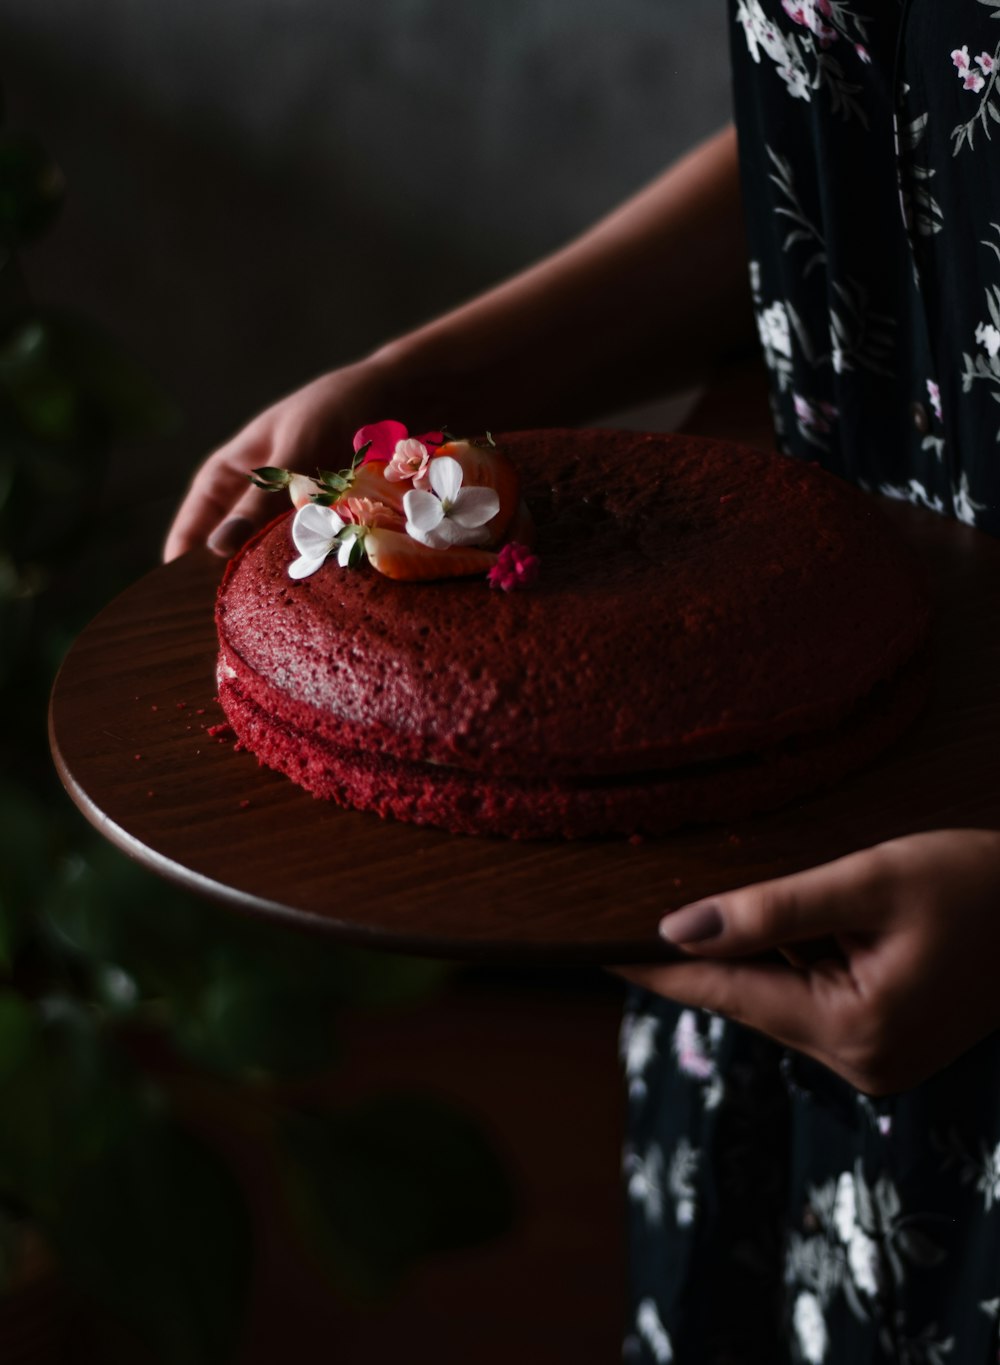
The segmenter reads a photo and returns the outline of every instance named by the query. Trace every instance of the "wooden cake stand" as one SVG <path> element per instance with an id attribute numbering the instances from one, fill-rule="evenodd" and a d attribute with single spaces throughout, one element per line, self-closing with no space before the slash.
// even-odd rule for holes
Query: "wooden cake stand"
<path id="1" fill-rule="evenodd" d="M 810 866 L 889 837 L 935 828 L 1000 824 L 1000 542 L 923 510 L 889 503 L 887 509 L 926 564 L 935 599 L 935 678 L 930 704 L 912 731 L 872 766 L 828 791 L 771 814 L 727 826 L 685 830 L 664 840 L 644 842 L 531 843 L 448 835 L 335 808 L 308 795 L 212 730 L 224 720 L 214 696 L 215 640 L 212 603 L 223 563 L 204 550 L 152 571 L 107 607 L 75 642 L 55 683 L 49 716 L 53 754 L 68 794 L 103 835 L 150 869 L 210 899 L 367 946 L 466 959 L 621 963 L 662 957 L 655 926 L 665 911 L 706 895 Z"/>

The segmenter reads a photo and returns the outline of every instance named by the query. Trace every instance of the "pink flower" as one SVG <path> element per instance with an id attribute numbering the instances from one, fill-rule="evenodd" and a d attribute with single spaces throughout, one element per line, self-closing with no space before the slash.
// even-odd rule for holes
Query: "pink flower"
<path id="1" fill-rule="evenodd" d="M 782 8 L 795 23 L 805 27 L 818 38 L 821 47 L 828 47 L 838 36 L 837 30 L 824 23 L 819 16 L 831 17 L 831 6 L 829 0 L 790 0 L 782 0 Z"/>
<path id="2" fill-rule="evenodd" d="M 423 487 L 431 453 L 423 442 L 415 438 L 408 438 L 397 442 L 394 452 L 385 469 L 385 478 L 392 482 L 400 482 L 412 479 L 415 487 Z"/>
<path id="3" fill-rule="evenodd" d="M 490 587 L 507 592 L 529 588 L 536 580 L 540 570 L 540 559 L 526 546 L 516 542 L 511 542 L 501 547 L 496 564 L 489 570 L 488 579 Z"/>
<path id="4" fill-rule="evenodd" d="M 984 74 L 991 74 L 994 68 L 994 58 L 984 51 L 974 59 Z"/>
<path id="5" fill-rule="evenodd" d="M 965 89 L 977 92 L 981 90 L 985 84 L 984 77 L 972 68 L 967 45 L 963 45 L 961 49 L 954 50 L 950 55 Z M 992 58 L 986 52 L 975 59 L 981 69 L 988 72 L 992 67 L 993 63 Z M 983 64 L 984 57 L 987 65 Z"/>
<path id="6" fill-rule="evenodd" d="M 822 401 L 814 402 L 797 393 L 793 393 L 793 403 L 797 419 L 803 428 L 825 434 L 831 430 L 831 423 L 836 420 L 838 413 L 834 406 Z"/>
<path id="7" fill-rule="evenodd" d="M 345 522 L 369 529 L 384 527 L 398 530 L 403 520 L 382 502 L 365 497 L 348 497 L 339 499 L 335 508 Z"/>
<path id="8" fill-rule="evenodd" d="M 929 378 L 926 382 L 927 390 L 933 412 L 938 420 L 942 421 L 942 409 L 939 385 Z"/>
<path id="9" fill-rule="evenodd" d="M 356 453 L 367 443 L 371 443 L 362 463 L 391 461 L 399 443 L 406 440 L 409 434 L 405 424 L 391 420 L 385 420 L 380 422 L 363 426 L 354 434 L 353 447 Z M 443 433 L 436 431 L 427 433 L 417 438 L 427 446 L 435 448 L 443 443 L 444 439 Z"/>

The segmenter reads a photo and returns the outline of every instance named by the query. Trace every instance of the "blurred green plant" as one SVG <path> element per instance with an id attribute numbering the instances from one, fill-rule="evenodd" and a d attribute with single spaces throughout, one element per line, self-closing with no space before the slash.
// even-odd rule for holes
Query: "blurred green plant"
<path id="1" fill-rule="evenodd" d="M 96 328 L 78 318 L 38 308 L 25 287 L 19 255 L 58 218 L 64 179 L 43 146 L 0 125 L 0 713 L 0 1150 L 0 1293 L 17 1275 L 19 1233 L 40 1229 L 70 1284 L 127 1324 L 165 1365 L 197 1365 L 234 1358 L 246 1307 L 252 1243 L 246 1200 L 221 1155 L 187 1123 L 175 1072 L 211 1077 L 233 1113 L 244 1099 L 272 1145 L 291 1207 L 340 1286 L 367 1294 L 384 1289 L 426 1254 L 478 1242 L 504 1230 L 512 1214 L 509 1186 L 489 1145 L 468 1118 L 424 1096 L 394 1096 L 339 1110 L 311 1111 L 288 1101 L 288 1078 L 325 1072 L 338 1058 L 337 1016 L 346 1006 L 389 1007 L 417 1001 L 441 983 L 440 963 L 316 949 L 306 938 L 214 911 L 143 872 L 94 835 L 59 791 L 44 738 L 50 682 L 67 643 L 111 594 L 147 565 L 108 560 L 101 502 L 110 453 L 118 440 L 153 437 L 170 425 L 172 411 L 146 373 Z M 150 1066 L 150 1039 L 162 1063 Z"/>

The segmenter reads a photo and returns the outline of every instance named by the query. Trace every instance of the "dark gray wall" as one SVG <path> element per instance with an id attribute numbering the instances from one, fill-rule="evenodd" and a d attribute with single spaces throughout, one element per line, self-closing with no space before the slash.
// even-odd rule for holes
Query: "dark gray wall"
<path id="1" fill-rule="evenodd" d="M 614 6 L 578 0 L 179 0 L 4 0 L 0 23 L 0 66 L 14 121 L 41 132 L 65 171 L 72 191 L 63 222 L 26 261 L 36 294 L 84 308 L 117 332 L 160 376 L 186 415 L 185 434 L 154 457 L 173 493 L 199 455 L 266 401 L 527 262 L 588 224 L 729 115 L 724 6 L 696 0 L 618 0 Z"/>

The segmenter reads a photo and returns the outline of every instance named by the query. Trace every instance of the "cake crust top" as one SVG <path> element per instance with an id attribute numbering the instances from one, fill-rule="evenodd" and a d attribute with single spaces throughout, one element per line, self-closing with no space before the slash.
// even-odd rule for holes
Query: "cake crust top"
<path id="1" fill-rule="evenodd" d="M 481 578 L 413 584 L 390 582 L 367 566 L 341 570 L 332 559 L 312 577 L 295 583 L 286 572 L 294 554 L 288 513 L 256 536 L 229 565 L 216 612 L 224 665 L 240 675 L 241 686 L 279 692 L 297 721 L 337 743 L 362 743 L 393 756 L 497 773 L 599 775 L 660 770 L 752 752 L 834 725 L 912 658 L 927 630 L 927 602 L 915 565 L 872 499 L 811 465 L 733 444 L 689 436 L 594 430 L 552 430 L 498 435 L 496 444 L 518 465 L 536 530 L 542 573 L 528 593 L 491 592 Z"/>

